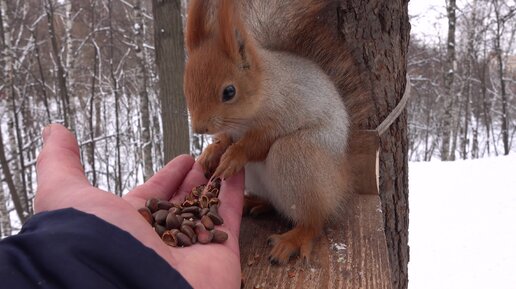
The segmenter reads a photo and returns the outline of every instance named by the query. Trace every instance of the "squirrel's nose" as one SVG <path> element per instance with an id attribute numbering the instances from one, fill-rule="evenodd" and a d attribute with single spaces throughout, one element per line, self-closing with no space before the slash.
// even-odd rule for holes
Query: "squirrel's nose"
<path id="1" fill-rule="evenodd" d="M 192 130 L 197 134 L 204 134 L 208 133 L 208 129 L 206 125 L 198 124 L 192 124 Z"/>

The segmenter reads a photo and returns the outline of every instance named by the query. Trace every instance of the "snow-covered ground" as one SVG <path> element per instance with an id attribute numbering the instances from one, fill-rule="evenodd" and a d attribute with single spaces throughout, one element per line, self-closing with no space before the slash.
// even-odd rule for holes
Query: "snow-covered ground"
<path id="1" fill-rule="evenodd" d="M 410 219 L 409 234 L 410 253 L 409 274 L 409 289 L 485 289 L 489 288 L 500 289 L 516 289 L 516 154 L 508 156 L 476 160 L 449 162 L 410 163 L 409 182 Z"/>

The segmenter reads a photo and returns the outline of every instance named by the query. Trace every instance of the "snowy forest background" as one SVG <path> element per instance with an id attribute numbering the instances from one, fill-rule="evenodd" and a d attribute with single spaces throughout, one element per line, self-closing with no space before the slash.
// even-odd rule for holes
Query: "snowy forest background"
<path id="1" fill-rule="evenodd" d="M 35 162 L 42 144 L 40 134 L 43 127 L 50 123 L 63 123 L 75 133 L 81 146 L 81 156 L 87 176 L 94 185 L 120 195 L 146 179 L 163 166 L 161 104 L 155 58 L 152 0 L 0 0 L 0 179 L 0 237 L 8 236 L 19 230 L 22 222 L 32 214 L 32 201 L 35 191 Z M 409 161 L 475 159 L 508 154 L 515 151 L 516 77 L 516 5 L 514 1 L 490 0 L 446 1 L 446 7 L 427 28 L 428 35 L 421 33 L 411 35 L 408 69 L 412 87 L 412 96 L 407 109 L 409 116 Z M 192 136 L 191 151 L 198 154 L 206 141 L 198 136 Z M 410 12 L 412 25 L 422 17 Z M 441 23 L 445 23 L 444 33 L 434 32 Z"/>

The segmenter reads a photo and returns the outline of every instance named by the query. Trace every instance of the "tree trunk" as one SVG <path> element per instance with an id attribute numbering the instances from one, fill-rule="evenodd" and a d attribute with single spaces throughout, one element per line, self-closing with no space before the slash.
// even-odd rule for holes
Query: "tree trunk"
<path id="1" fill-rule="evenodd" d="M 47 91 L 47 86 L 45 78 L 45 72 L 44 72 L 41 60 L 41 55 L 37 36 L 36 29 L 35 29 L 30 32 L 34 40 L 34 49 L 36 61 L 37 61 L 38 71 L 40 79 L 37 80 L 39 85 L 44 105 L 47 119 L 46 120 L 47 123 L 51 123 L 52 119 L 50 110 L 49 99 Z"/>
<path id="2" fill-rule="evenodd" d="M 186 104 L 183 94 L 183 76 L 185 56 L 184 47 L 183 27 L 181 13 L 181 0 L 153 0 L 153 11 L 155 28 L 155 39 L 156 61 L 158 69 L 162 119 L 165 162 L 180 154 L 189 153 L 189 129 Z"/>
<path id="3" fill-rule="evenodd" d="M 505 73 L 504 64 L 503 53 L 501 45 L 503 34 L 504 18 L 501 14 L 500 7 L 498 0 L 493 1 L 495 15 L 496 25 L 496 29 L 494 42 L 496 58 L 497 62 L 497 70 L 499 78 L 500 90 L 500 97 L 502 108 L 501 117 L 500 115 L 502 140 L 504 149 L 504 155 L 508 155 L 510 150 L 509 147 L 508 115 L 508 101 L 507 96 L 505 78 L 504 80 Z"/>
<path id="4" fill-rule="evenodd" d="M 453 119 L 452 110 L 454 103 L 453 89 L 455 70 L 455 41 L 456 19 L 456 0 L 449 0 L 447 6 L 448 28 L 447 51 L 446 61 L 444 67 L 444 109 L 445 109 L 443 118 L 442 129 L 441 160 L 445 161 L 448 160 L 453 159 L 454 151 L 450 151 L 450 146 L 452 119 Z"/>
<path id="5" fill-rule="evenodd" d="M 112 89 L 115 101 L 115 123 L 116 145 L 116 155 L 115 186 L 115 193 L 120 196 L 122 196 L 122 177 L 121 158 L 120 119 L 120 95 L 118 79 L 115 75 L 114 59 L 114 55 L 115 45 L 114 40 L 113 13 L 112 0 L 109 0 L 108 3 L 109 25 L 109 35 L 110 47 L 109 45 L 110 64 L 109 66 Z"/>
<path id="6" fill-rule="evenodd" d="M 145 181 L 149 179 L 154 174 L 153 165 L 151 133 L 151 122 L 149 108 L 149 95 L 147 89 L 149 89 L 149 80 L 147 67 L 145 62 L 144 45 L 145 29 L 142 11 L 142 1 L 138 0 L 133 8 L 135 20 L 134 21 L 134 25 L 136 48 L 136 56 L 138 63 L 138 67 L 137 78 L 140 80 L 138 92 L 140 100 L 141 126 L 141 134 L 140 147 L 142 152 L 143 168 L 143 176 Z"/>
<path id="7" fill-rule="evenodd" d="M 481 94 L 482 102 L 483 122 L 485 126 L 486 132 L 486 143 L 487 155 L 489 156 L 491 155 L 490 144 L 491 135 L 493 125 L 492 124 L 492 119 L 490 114 L 491 110 L 491 104 L 488 98 L 488 94 L 487 90 L 488 80 L 487 74 L 488 68 L 488 59 L 484 59 L 482 65 L 481 64 L 480 76 Z M 497 152 L 495 143 L 493 140 L 493 147 L 497 156 Z M 486 55 L 486 53 L 483 54 Z"/>
<path id="8" fill-rule="evenodd" d="M 28 217 L 28 213 L 25 211 L 23 201 L 19 194 L 15 184 L 12 173 L 6 158 L 5 152 L 5 148 L 3 139 L 1 127 L 0 128 L 0 163 L 4 177 L 6 183 L 9 189 L 13 203 L 19 219 L 23 225 Z"/>
<path id="9" fill-rule="evenodd" d="M 93 57 L 91 81 L 91 94 L 89 102 L 89 111 L 88 116 L 89 134 L 91 143 L 86 147 L 87 153 L 87 158 L 91 171 L 91 183 L 93 186 L 97 186 L 97 172 L 95 160 L 95 151 L 96 143 L 95 138 L 98 136 L 96 127 L 98 127 L 99 122 L 94 123 L 94 114 L 99 115 L 99 111 L 95 111 L 94 109 L 99 100 L 96 99 L 96 89 L 98 74 L 98 66 L 99 58 L 98 51 L 96 45 L 95 39 L 96 19 L 96 13 L 95 12 L 96 4 L 95 0 L 90 3 L 91 12 L 90 19 L 90 28 L 92 49 L 93 53 Z"/>
<path id="10" fill-rule="evenodd" d="M 371 89 L 375 104 L 376 112 L 370 121 L 372 126 L 376 127 L 391 111 L 402 97 L 406 85 L 407 59 L 410 26 L 408 16 L 408 1 L 372 0 L 367 1 L 357 0 L 341 0 L 339 15 L 340 30 L 345 34 L 343 39 L 347 39 L 356 58 L 366 69 L 366 73 L 369 80 Z M 380 188 L 385 225 L 385 232 L 388 246 L 392 272 L 393 288 L 407 288 L 408 282 L 408 275 L 407 266 L 409 259 L 408 234 L 408 164 L 407 151 L 408 147 L 407 130 L 407 117 L 404 112 L 381 138 L 380 169 Z"/>
<path id="11" fill-rule="evenodd" d="M 61 99 L 63 107 L 63 113 L 64 125 L 71 129 L 75 133 L 75 117 L 74 110 L 72 107 L 73 103 L 70 102 L 67 80 L 67 74 L 63 62 L 63 58 L 60 52 L 60 47 L 58 43 L 58 36 L 56 32 L 55 25 L 55 11 L 54 6 L 52 2 L 54 0 L 45 0 L 45 10 L 47 18 L 48 26 L 48 31 L 50 36 L 51 48 L 52 55 L 54 59 L 56 67 L 56 74 L 55 76 L 58 82 L 59 90 L 59 95 Z"/>
<path id="12" fill-rule="evenodd" d="M 10 216 L 7 206 L 8 199 L 6 193 L 5 195 L 3 184 L 2 186 L 0 181 L 0 240 L 4 237 L 10 236 L 12 233 L 11 219 Z"/>

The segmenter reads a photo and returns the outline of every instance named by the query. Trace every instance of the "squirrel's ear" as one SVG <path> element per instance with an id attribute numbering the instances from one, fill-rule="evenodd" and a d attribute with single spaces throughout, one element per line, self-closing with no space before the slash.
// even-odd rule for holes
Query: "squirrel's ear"
<path id="1" fill-rule="evenodd" d="M 238 12 L 233 0 L 221 0 L 219 8 L 219 28 L 222 50 L 226 52 L 229 57 L 237 61 L 241 62 L 243 68 L 250 68 L 248 53 L 249 46 L 247 32 L 241 20 Z"/>
<path id="2" fill-rule="evenodd" d="M 200 45 L 202 41 L 206 39 L 208 35 L 207 21 L 208 13 L 208 0 L 191 0 L 189 6 L 187 18 L 187 23 L 185 39 L 186 44 L 188 51 L 192 51 Z"/>

